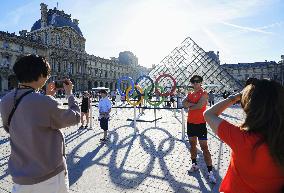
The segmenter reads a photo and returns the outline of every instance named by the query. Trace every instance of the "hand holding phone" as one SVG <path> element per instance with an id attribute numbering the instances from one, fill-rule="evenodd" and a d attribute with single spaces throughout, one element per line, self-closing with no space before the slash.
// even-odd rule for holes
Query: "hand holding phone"
<path id="1" fill-rule="evenodd" d="M 67 85 L 69 85 L 69 82 L 66 80 L 56 80 L 54 83 L 56 89 L 60 89 L 64 88 L 64 83 Z"/>

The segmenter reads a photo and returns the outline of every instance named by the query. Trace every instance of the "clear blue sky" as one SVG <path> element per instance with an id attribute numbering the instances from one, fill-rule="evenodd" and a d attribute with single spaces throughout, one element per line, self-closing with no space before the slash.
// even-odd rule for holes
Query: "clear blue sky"
<path id="1" fill-rule="evenodd" d="M 118 57 L 119 52 L 127 50 L 132 51 L 139 59 L 141 65 L 150 67 L 153 64 L 157 64 L 188 36 L 192 38 L 197 44 L 207 51 L 211 50 L 220 52 L 220 59 L 222 63 L 254 62 L 268 60 L 279 61 L 281 55 L 284 55 L 284 0 L 79 0 L 41 0 L 25 0 L 7 1 L 1 0 L 0 25 L 0 31 L 17 32 L 23 29 L 31 30 L 30 29 L 34 22 L 40 18 L 40 2 L 48 3 L 48 8 L 52 8 L 56 6 L 56 2 L 59 2 L 59 10 L 63 10 L 74 18 L 79 19 L 79 26 L 86 40 L 86 49 L 87 53 L 106 58 L 113 57 Z"/>

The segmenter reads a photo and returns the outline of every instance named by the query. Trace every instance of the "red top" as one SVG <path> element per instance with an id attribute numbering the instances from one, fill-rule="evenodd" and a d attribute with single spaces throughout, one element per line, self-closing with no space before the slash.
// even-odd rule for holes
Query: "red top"
<path id="1" fill-rule="evenodd" d="M 231 124 L 226 121 L 222 121 L 218 128 L 218 136 L 227 144 L 231 147 L 232 151 L 230 164 L 228 168 L 227 172 L 221 184 L 219 191 L 227 193 L 281 193 L 281 187 L 284 186 L 284 173 L 281 173 L 280 167 L 276 165 L 275 161 L 272 158 L 269 153 L 268 146 L 265 144 L 260 145 L 254 152 L 254 144 L 261 138 L 257 135 L 253 134 L 249 134 L 248 132 L 240 130 L 240 128 Z"/>
<path id="2" fill-rule="evenodd" d="M 206 109 L 206 103 L 201 109 L 189 110 L 188 113 L 188 117 L 187 122 L 189 123 L 198 124 L 205 123 L 205 120 L 203 114 Z M 203 95 L 206 95 L 207 97 L 207 92 L 202 89 L 198 90 L 200 91 L 194 92 L 190 92 L 187 96 L 187 100 L 191 103 L 198 103 L 198 102 Z"/>

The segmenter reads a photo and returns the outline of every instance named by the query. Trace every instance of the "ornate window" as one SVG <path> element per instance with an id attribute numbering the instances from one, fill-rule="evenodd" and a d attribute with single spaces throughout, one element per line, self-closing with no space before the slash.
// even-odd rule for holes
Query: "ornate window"
<path id="1" fill-rule="evenodd" d="M 24 46 L 23 45 L 19 45 L 19 50 L 20 52 L 24 52 Z"/>
<path id="2" fill-rule="evenodd" d="M 82 65 L 79 65 L 79 71 L 77 72 L 82 73 Z"/>
<path id="3" fill-rule="evenodd" d="M 69 48 L 72 48 L 72 41 L 70 37 L 69 38 Z"/>
<path id="4" fill-rule="evenodd" d="M 11 58 L 8 56 L 4 56 L 1 64 L 1 67 L 9 67 L 11 62 Z"/>
<path id="5" fill-rule="evenodd" d="M 44 32 L 44 44 L 48 44 L 48 33 L 46 32 Z"/>
<path id="6" fill-rule="evenodd" d="M 61 66 L 59 62 L 57 65 L 57 72 L 61 72 Z"/>
<path id="7" fill-rule="evenodd" d="M 60 45 L 61 41 L 60 35 L 57 34 L 56 37 L 56 45 Z"/>
<path id="8" fill-rule="evenodd" d="M 4 49 L 8 49 L 9 47 L 9 43 L 6 41 L 3 42 L 3 47 Z"/>
<path id="9" fill-rule="evenodd" d="M 74 67 L 73 63 L 68 64 L 70 65 L 69 71 L 70 69 L 69 73 L 73 74 L 74 72 Z"/>
<path id="10" fill-rule="evenodd" d="M 54 58 L 51 59 L 51 64 L 52 70 L 54 70 L 55 72 L 56 68 L 55 70 L 56 66 L 56 62 Z"/>
<path id="11" fill-rule="evenodd" d="M 99 69 L 99 77 L 102 77 L 102 71 L 103 70 Z"/>
<path id="12" fill-rule="evenodd" d="M 68 67 L 67 69 L 67 61 L 63 61 L 63 71 L 67 71 Z"/>

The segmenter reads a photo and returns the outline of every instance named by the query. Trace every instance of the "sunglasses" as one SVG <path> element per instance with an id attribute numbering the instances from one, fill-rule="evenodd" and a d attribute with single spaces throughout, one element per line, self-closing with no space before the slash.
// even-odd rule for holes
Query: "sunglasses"
<path id="1" fill-rule="evenodd" d="M 193 80 L 190 82 L 194 84 L 195 83 L 201 83 L 203 81 L 199 80 Z"/>

